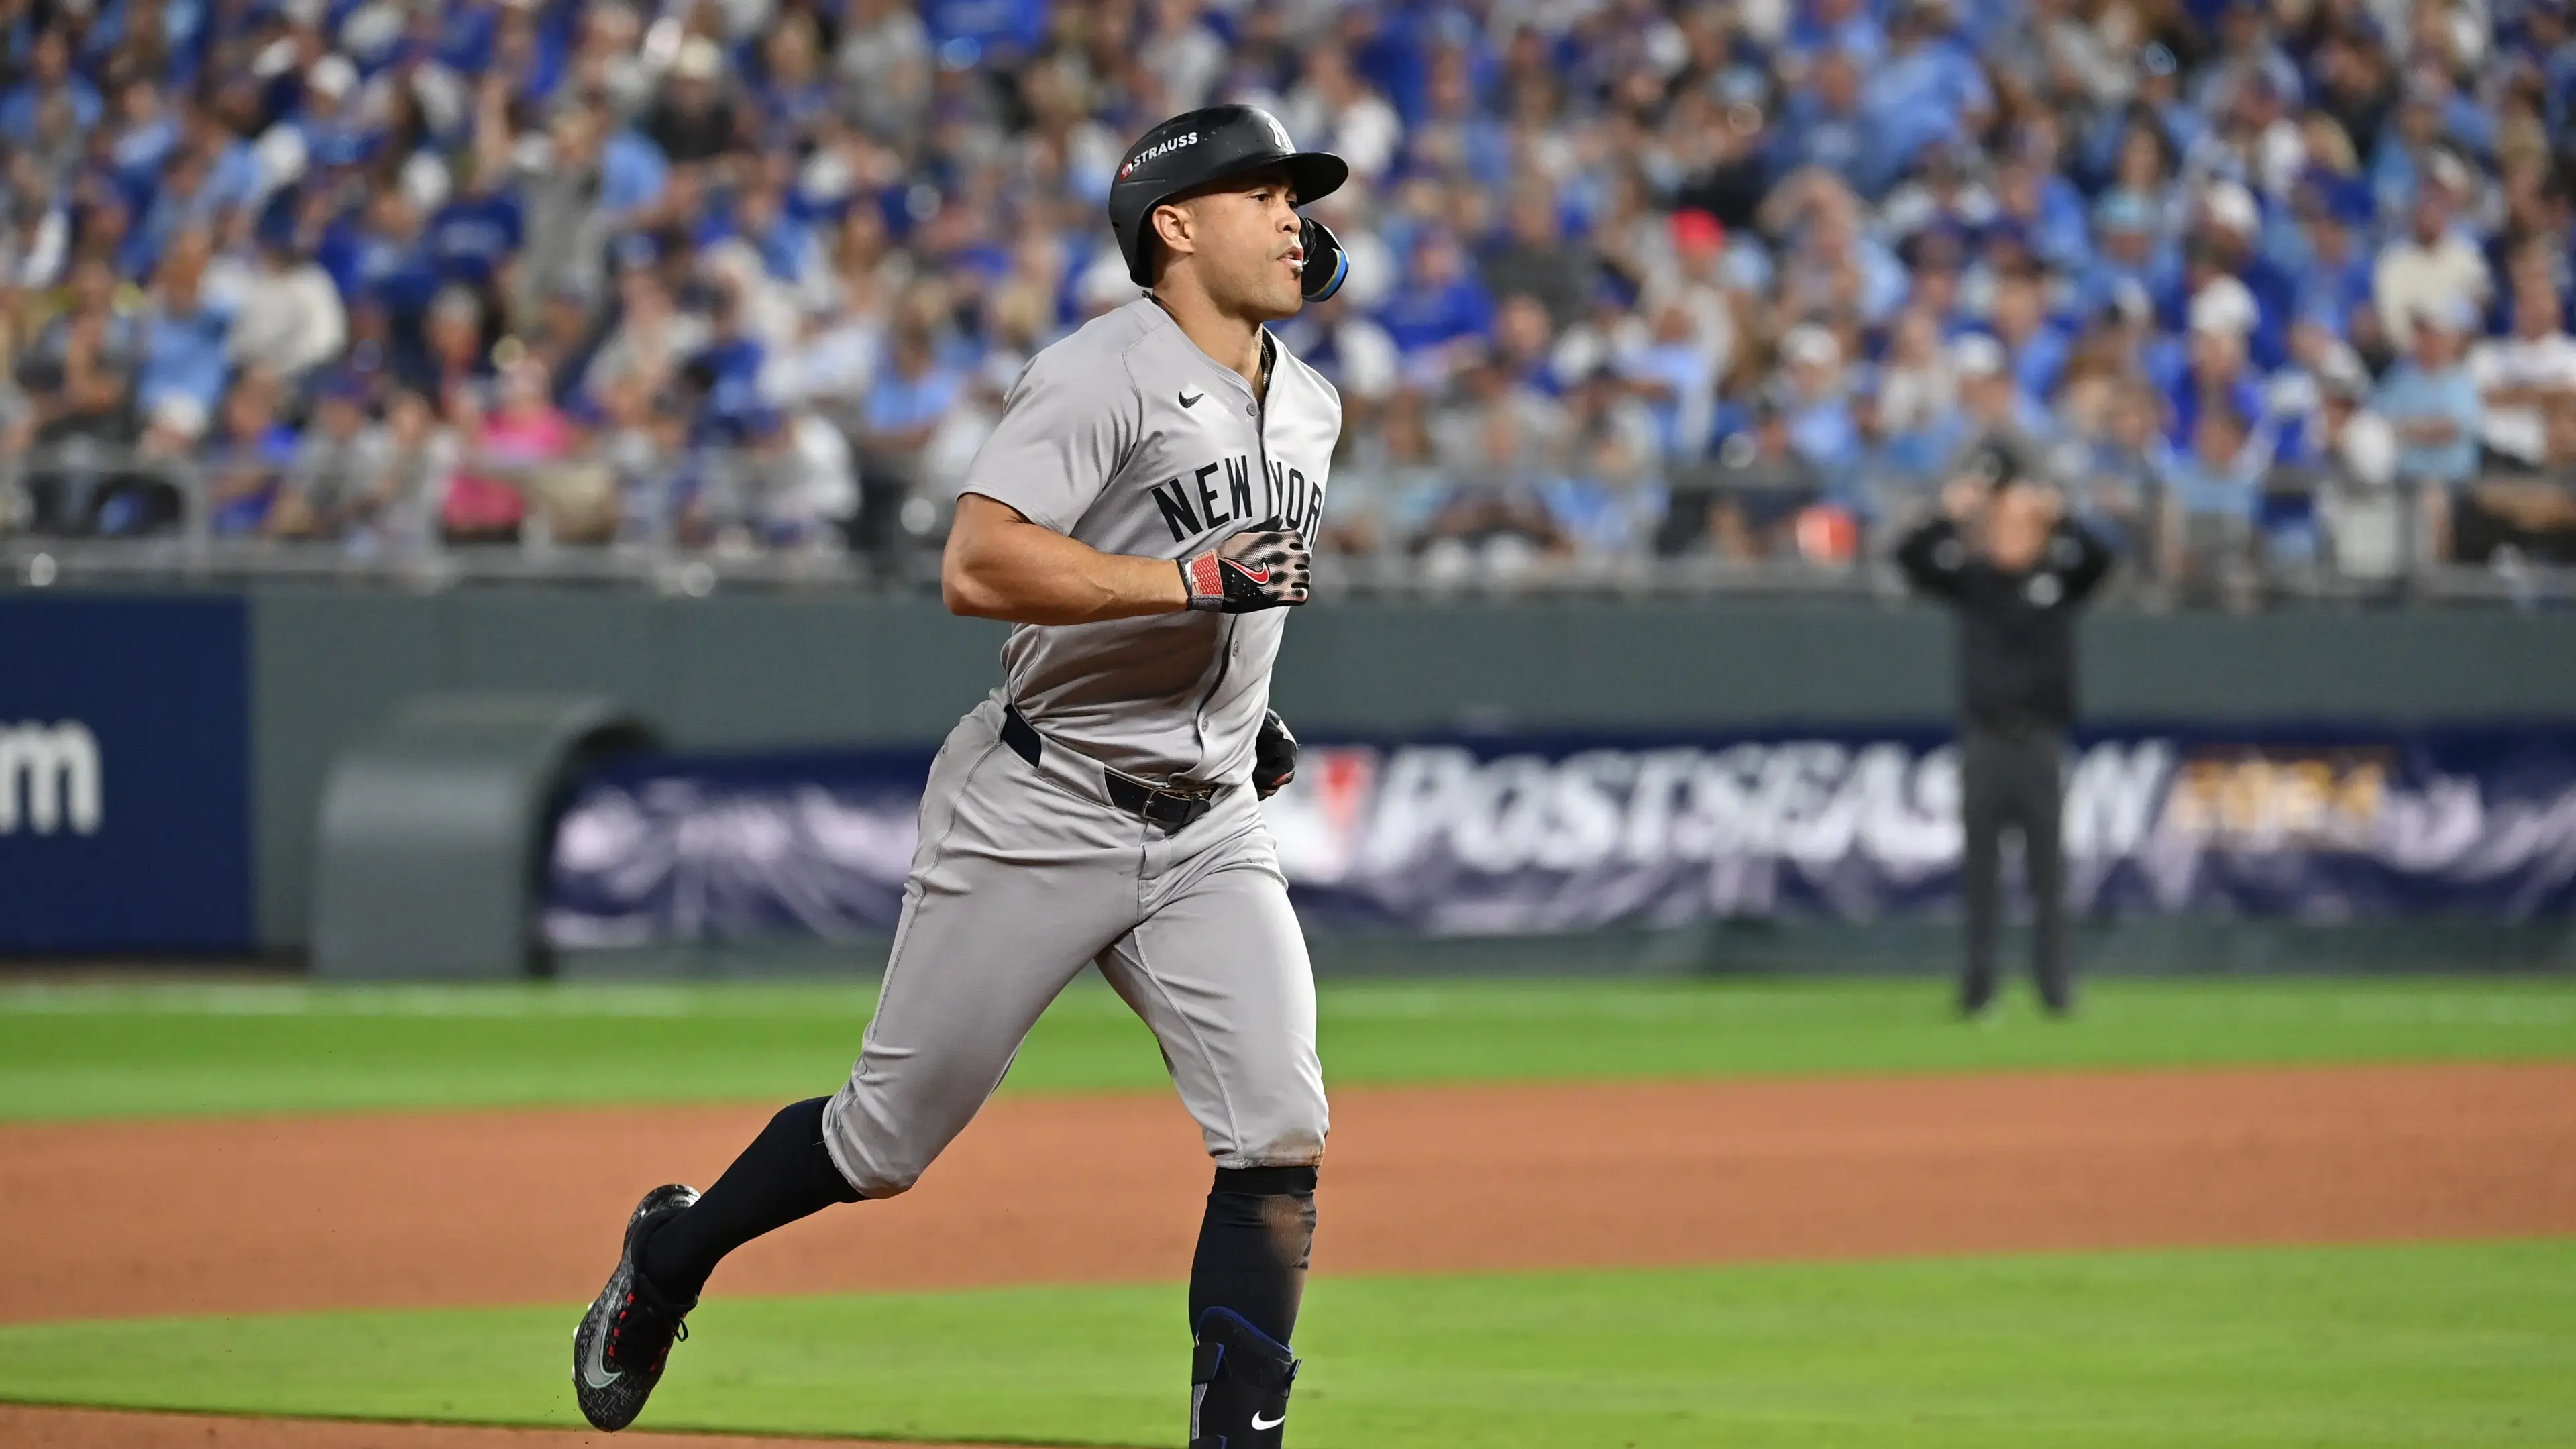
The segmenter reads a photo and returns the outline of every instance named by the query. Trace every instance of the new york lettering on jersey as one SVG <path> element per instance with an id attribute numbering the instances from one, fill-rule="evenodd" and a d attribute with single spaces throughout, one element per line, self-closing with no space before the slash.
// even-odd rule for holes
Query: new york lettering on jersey
<path id="1" fill-rule="evenodd" d="M 1237 455 L 1199 466 L 1186 478 L 1176 476 L 1151 486 L 1150 493 L 1174 544 L 1195 545 L 1211 534 L 1225 534 L 1273 518 L 1311 538 L 1320 522 L 1323 494 L 1320 480 L 1311 483 L 1301 467 L 1273 459 L 1258 490 L 1254 487 L 1255 458 Z"/>

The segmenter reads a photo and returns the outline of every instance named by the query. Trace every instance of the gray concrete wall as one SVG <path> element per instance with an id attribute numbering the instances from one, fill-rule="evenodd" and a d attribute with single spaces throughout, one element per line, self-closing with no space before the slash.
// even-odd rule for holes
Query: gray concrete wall
<path id="1" fill-rule="evenodd" d="M 1348 605 L 1310 610 L 1288 632 L 1276 692 L 1291 717 L 1346 726 L 1429 726 L 1485 718 L 1521 725 L 1923 722 L 1948 716 L 1955 664 L 1950 621 L 1932 608 L 1709 602 L 1705 604 Z M 2080 689 L 2086 714 L 2101 720 L 2254 722 L 2329 719 L 2424 722 L 2576 717 L 2576 616 L 2558 614 L 2325 612 L 2254 616 L 2102 614 L 2085 623 Z"/>
<path id="2" fill-rule="evenodd" d="M 726 748 L 821 743 L 936 739 L 996 680 L 1000 628 L 948 616 L 934 605 L 772 597 L 690 600 L 549 591 L 474 591 L 426 597 L 279 588 L 255 594 L 251 616 L 253 783 L 258 939 L 265 951 L 300 947 L 309 914 L 312 847 L 324 773 L 335 753 L 419 692 L 460 687 L 606 694 L 636 706 L 679 748 Z"/>
<path id="3" fill-rule="evenodd" d="M 333 754 L 416 692 L 447 687 L 606 693 L 637 706 L 683 749 L 933 740 L 997 680 L 998 626 L 948 617 L 932 602 L 784 595 L 670 600 L 623 593 L 481 590 L 427 596 L 280 587 L 253 594 L 251 656 L 258 935 L 265 950 L 299 948 L 309 914 L 312 841 L 323 775 Z M 1827 604 L 1347 604 L 1310 608 L 1290 628 L 1273 695 L 1284 713 L 1311 733 L 1476 726 L 1645 728 L 1766 723 L 1920 723 L 1947 715 L 1952 666 L 1948 621 L 1928 610 Z M 2311 613 L 2252 617 L 2105 615 L 2087 626 L 2084 699 L 2095 718 L 2235 722 L 2332 719 L 2413 722 L 2576 717 L 2576 615 Z"/>

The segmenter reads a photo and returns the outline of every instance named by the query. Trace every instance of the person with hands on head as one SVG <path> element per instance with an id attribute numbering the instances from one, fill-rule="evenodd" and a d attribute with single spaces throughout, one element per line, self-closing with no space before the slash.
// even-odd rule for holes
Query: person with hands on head
<path id="1" fill-rule="evenodd" d="M 2056 1016 L 2072 1010 L 2072 983 L 2066 943 L 2062 825 L 2065 736 L 2075 708 L 2075 611 L 2098 589 L 2114 562 L 2103 542 L 2067 517 L 2055 486 L 2026 476 L 2017 450 L 1990 442 L 1971 450 L 1942 491 L 1940 514 L 1905 536 L 1895 560 L 1914 588 L 1949 605 L 1958 618 L 1962 864 L 1966 938 L 1958 1007 L 1971 1019 L 1987 1015 L 1996 989 L 1995 952 L 2001 905 L 2001 846 L 2007 829 L 2019 832 L 2034 914 L 2031 967 L 2044 1009 Z"/>

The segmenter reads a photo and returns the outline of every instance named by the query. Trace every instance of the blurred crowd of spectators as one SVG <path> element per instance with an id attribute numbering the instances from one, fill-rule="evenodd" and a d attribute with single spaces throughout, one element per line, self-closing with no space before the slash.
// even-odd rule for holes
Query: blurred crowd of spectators
<path id="1" fill-rule="evenodd" d="M 2576 467 L 2575 39 L 2564 0 L 1395 0 L 23 0 L 0 0 L 0 453 L 28 458 L 23 527 L 115 535 L 175 527 L 182 464 L 215 532 L 401 548 L 427 541 L 667 539 L 688 546 L 889 550 L 937 537 L 956 479 L 1029 354 L 1132 296 L 1101 211 L 1123 144 L 1164 115 L 1221 99 L 1252 100 L 1353 164 L 1353 183 L 1315 207 L 1351 250 L 1349 287 L 1285 331 L 1343 390 L 1350 422 L 1332 485 L 1326 548 L 1419 553 L 1433 565 L 1605 555 L 1842 558 L 1935 491 L 1969 443 L 2004 439 L 2062 484 L 2075 511 L 2178 575 L 2220 579 L 2258 559 L 2394 571 L 2408 550 L 2575 558 L 2576 504 L 2553 479 Z"/>

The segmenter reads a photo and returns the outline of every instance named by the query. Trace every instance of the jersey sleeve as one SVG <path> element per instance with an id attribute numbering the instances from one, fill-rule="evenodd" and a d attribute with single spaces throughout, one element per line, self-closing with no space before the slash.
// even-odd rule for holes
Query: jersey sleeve
<path id="1" fill-rule="evenodd" d="M 1065 350 L 1040 353 L 1014 383 L 997 424 L 970 464 L 961 491 L 989 496 L 1043 527 L 1068 534 L 1124 464 L 1141 432 L 1142 398 L 1123 359 Z"/>
<path id="2" fill-rule="evenodd" d="M 1937 517 L 1911 530 L 1896 548 L 1895 561 L 1917 591 L 1948 599 L 1958 599 L 1964 591 L 1962 579 L 1968 555 L 1955 522 L 1945 517 Z"/>

